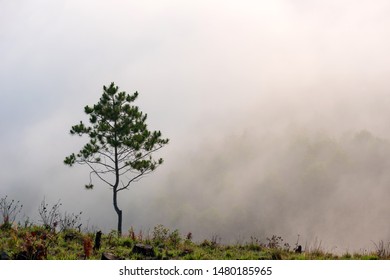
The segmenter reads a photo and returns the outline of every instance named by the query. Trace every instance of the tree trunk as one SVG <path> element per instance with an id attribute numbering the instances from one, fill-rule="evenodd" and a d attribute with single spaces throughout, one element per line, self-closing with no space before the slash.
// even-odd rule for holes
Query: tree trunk
<path id="1" fill-rule="evenodd" d="M 113 202 L 114 208 L 117 214 L 118 218 L 118 224 L 117 226 L 118 236 L 121 236 L 122 232 L 122 209 L 121 211 L 118 207 L 117 198 L 117 192 L 115 188 L 113 191 Z"/>
<path id="2" fill-rule="evenodd" d="M 119 210 L 118 215 L 118 236 L 120 237 L 122 234 L 122 210 Z"/>
<path id="3" fill-rule="evenodd" d="M 115 183 L 113 187 L 113 200 L 114 208 L 118 216 L 118 227 L 117 229 L 119 238 L 122 234 L 122 209 L 121 211 L 118 207 L 117 197 L 119 181 L 120 174 L 119 176 L 118 156 L 118 152 L 116 144 L 117 140 L 117 136 L 115 131 L 115 146 L 114 150 L 115 168 L 115 176 L 116 178 Z M 115 123 L 114 127 L 116 127 L 116 120 Z"/>

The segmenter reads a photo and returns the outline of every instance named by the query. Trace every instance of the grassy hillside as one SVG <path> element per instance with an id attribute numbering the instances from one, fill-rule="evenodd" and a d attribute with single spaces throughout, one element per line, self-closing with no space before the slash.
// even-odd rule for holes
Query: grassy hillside
<path id="1" fill-rule="evenodd" d="M 389 255 L 380 242 L 376 252 L 364 254 L 365 255 L 344 253 L 341 257 L 325 252 L 318 248 L 313 250 L 308 249 L 297 254 L 288 244 L 282 244 L 282 238 L 275 236 L 268 238 L 263 242 L 253 237 L 246 244 L 227 245 L 219 244 L 217 238 L 200 242 L 193 242 L 191 233 L 183 236 L 176 230 L 172 231 L 160 225 L 155 227 L 151 234 L 146 235 L 141 231 L 136 233 L 132 228 L 125 236 L 118 237 L 117 233 L 102 234 L 100 248 L 94 248 L 96 233 L 84 233 L 74 229 L 69 229 L 58 232 L 47 227 L 32 225 L 21 227 L 12 226 L 4 223 L 0 228 L 0 253 L 2 259 L 42 259 L 69 260 L 102 259 L 103 254 L 106 258 L 119 259 L 149 259 L 166 260 L 170 259 L 181 260 L 256 260 L 260 259 L 267 260 L 295 260 L 350 259 L 390 259 Z"/>

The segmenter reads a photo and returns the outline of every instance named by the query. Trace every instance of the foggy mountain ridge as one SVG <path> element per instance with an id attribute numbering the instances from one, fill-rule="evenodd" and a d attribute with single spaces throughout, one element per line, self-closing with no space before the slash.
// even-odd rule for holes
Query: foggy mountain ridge
<path id="1" fill-rule="evenodd" d="M 165 221 L 169 225 L 193 232 L 195 236 L 210 237 L 211 234 L 218 234 L 227 242 L 235 242 L 241 238 L 247 239 L 251 236 L 269 237 L 276 233 L 292 243 L 298 234 L 310 243 L 318 239 L 329 249 L 335 246 L 344 246 L 343 249 L 361 249 L 372 245 L 371 240 L 387 239 L 389 231 L 385 225 L 390 208 L 386 202 L 377 203 L 390 195 L 390 176 L 387 171 L 390 167 L 390 141 L 376 137 L 367 131 L 363 130 L 354 134 L 346 135 L 337 140 L 323 134 L 309 135 L 305 134 L 292 137 L 275 139 L 242 137 L 229 138 L 224 145 L 215 144 L 213 153 L 199 154 L 187 161 L 191 167 L 187 170 L 181 168 L 171 173 L 168 182 L 161 185 L 167 186 L 156 203 L 152 203 L 151 212 L 161 214 L 156 220 Z M 167 200 L 172 200 L 173 196 L 179 203 L 163 204 Z"/>

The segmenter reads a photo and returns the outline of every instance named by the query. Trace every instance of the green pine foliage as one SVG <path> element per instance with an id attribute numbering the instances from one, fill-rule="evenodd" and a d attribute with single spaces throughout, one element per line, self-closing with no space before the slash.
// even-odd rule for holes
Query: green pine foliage
<path id="1" fill-rule="evenodd" d="M 162 138 L 161 131 L 152 131 L 147 128 L 147 115 L 142 112 L 132 103 L 138 98 L 138 91 L 131 95 L 124 92 L 120 92 L 118 87 L 112 82 L 109 87 L 104 86 L 102 95 L 98 103 L 92 106 L 85 106 L 84 111 L 89 117 L 89 125 L 85 124 L 81 121 L 70 129 L 70 135 L 86 136 L 90 139 L 77 154 L 73 153 L 64 159 L 64 164 L 71 166 L 77 163 L 89 166 L 91 170 L 89 183 L 84 186 L 88 189 L 93 189 L 93 178 L 96 177 L 113 189 L 113 202 L 114 208 L 118 216 L 118 234 L 122 233 L 122 212 L 118 206 L 117 197 L 118 192 L 129 188 L 132 183 L 136 182 L 146 175 L 156 170 L 163 162 L 162 158 L 154 159 L 153 154 L 168 143 L 170 139 Z"/>

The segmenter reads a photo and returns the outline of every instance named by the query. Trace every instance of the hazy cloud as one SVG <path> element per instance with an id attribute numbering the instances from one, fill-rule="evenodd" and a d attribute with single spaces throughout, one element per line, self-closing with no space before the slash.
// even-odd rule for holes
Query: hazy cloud
<path id="1" fill-rule="evenodd" d="M 390 130 L 388 125 L 390 101 L 388 79 L 390 67 L 389 47 L 390 5 L 387 1 L 239 1 L 67 1 L 62 3 L 43 1 L 0 1 L 0 75 L 1 89 L 0 118 L 2 157 L 1 169 L 2 186 L 0 196 L 7 194 L 24 202 L 26 214 L 36 218 L 38 205 L 44 196 L 53 203 L 60 198 L 68 211 L 83 211 L 92 224 L 107 230 L 116 227 L 109 189 L 102 184 L 89 193 L 81 187 L 88 181 L 87 170 L 80 167 L 70 169 L 62 164 L 63 157 L 80 148 L 84 140 L 68 136 L 69 127 L 84 118 L 83 107 L 97 102 L 103 85 L 113 81 L 126 92 L 140 91 L 138 106 L 149 115 L 150 128 L 161 130 L 172 141 L 161 154 L 167 160 L 162 167 L 121 197 L 126 228 L 132 225 L 146 229 L 160 223 L 186 231 L 193 231 L 198 238 L 219 234 L 227 241 L 254 235 L 264 236 L 278 234 L 292 241 L 299 233 L 307 243 L 319 238 L 330 248 L 355 249 L 372 245 L 370 240 L 388 239 L 390 234 L 384 223 L 390 210 L 387 206 L 389 177 L 385 174 L 388 167 Z"/>

